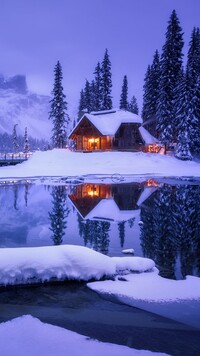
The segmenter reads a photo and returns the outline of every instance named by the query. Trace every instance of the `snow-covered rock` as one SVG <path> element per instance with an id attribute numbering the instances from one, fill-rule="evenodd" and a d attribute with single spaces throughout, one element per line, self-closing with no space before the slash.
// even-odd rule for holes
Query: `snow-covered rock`
<path id="1" fill-rule="evenodd" d="M 55 280 L 62 281 L 66 279 L 87 281 L 92 279 L 99 280 L 104 277 L 112 277 L 118 273 L 126 273 L 132 271 L 139 272 L 143 272 L 147 270 L 152 269 L 155 265 L 153 261 L 145 258 L 135 257 L 128 258 L 124 257 L 120 258 L 111 258 L 86 247 L 70 245 L 62 245 L 60 246 L 32 247 L 30 248 L 6 248 L 0 249 L 0 285 L 11 285 L 44 282 Z"/>

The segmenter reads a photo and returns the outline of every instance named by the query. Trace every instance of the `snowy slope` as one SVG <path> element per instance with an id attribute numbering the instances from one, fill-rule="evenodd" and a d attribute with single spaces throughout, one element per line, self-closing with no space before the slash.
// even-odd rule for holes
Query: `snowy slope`
<path id="1" fill-rule="evenodd" d="M 48 113 L 50 109 L 49 104 L 50 97 L 48 96 L 40 95 L 29 92 L 21 93 L 13 89 L 0 89 L 0 133 L 5 133 L 12 134 L 14 125 L 18 123 L 17 130 L 17 134 L 24 135 L 25 126 L 28 130 L 28 134 L 34 138 L 40 139 L 44 139 L 48 140 L 51 136 L 51 131 L 52 125 L 48 117 Z"/>

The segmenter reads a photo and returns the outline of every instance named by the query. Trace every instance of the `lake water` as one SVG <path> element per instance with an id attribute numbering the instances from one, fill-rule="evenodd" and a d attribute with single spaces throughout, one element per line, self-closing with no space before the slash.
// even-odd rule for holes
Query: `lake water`
<path id="1" fill-rule="evenodd" d="M 87 246 L 110 256 L 123 256 L 122 250 L 134 249 L 136 256 L 144 256 L 152 258 L 156 263 L 163 277 L 182 280 L 188 274 L 200 277 L 200 181 L 171 183 L 150 179 L 142 183 L 102 184 L 95 183 L 77 184 L 38 185 L 27 181 L 13 183 L 0 182 L 0 248 L 13 247 L 71 244 Z M 45 322 L 63 327 L 102 341 L 120 344 L 135 348 L 167 353 L 176 356 L 198 356 L 200 352 L 199 341 L 199 301 L 185 301 L 168 305 L 163 315 L 163 306 L 155 303 L 152 312 L 145 311 L 146 307 L 139 305 L 135 308 L 102 299 L 82 283 L 68 282 L 63 285 L 50 285 L 0 288 L 0 323 L 25 314 L 30 314 Z M 182 323 L 174 322 L 175 316 L 180 314 Z"/>
<path id="2" fill-rule="evenodd" d="M 110 256 L 123 256 L 122 250 L 134 249 L 136 256 L 145 256 L 153 259 L 158 267 L 162 276 L 173 279 L 183 279 L 187 275 L 200 276 L 200 185 L 199 181 L 189 182 L 181 182 L 170 184 L 163 181 L 158 182 L 150 178 L 147 182 L 137 183 L 105 184 L 91 183 L 74 185 L 70 184 L 56 185 L 38 185 L 27 181 L 11 183 L 7 182 L 0 182 L 0 207 L 1 211 L 0 232 L 0 247 L 43 246 L 57 244 L 71 244 L 87 246 Z"/>

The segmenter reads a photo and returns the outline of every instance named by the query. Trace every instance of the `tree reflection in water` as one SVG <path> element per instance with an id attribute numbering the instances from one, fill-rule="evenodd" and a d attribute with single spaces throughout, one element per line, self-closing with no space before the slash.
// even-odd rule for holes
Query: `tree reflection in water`
<path id="1" fill-rule="evenodd" d="M 89 220 L 90 219 L 84 220 L 79 214 L 78 216 L 79 232 L 84 241 L 84 245 L 92 248 L 97 251 L 107 255 L 108 254 L 109 244 L 110 240 L 109 239 L 110 223 L 101 221 Z"/>
<path id="2" fill-rule="evenodd" d="M 49 214 L 50 224 L 50 229 L 53 233 L 52 238 L 54 245 L 60 245 L 63 241 L 63 237 L 65 234 L 65 230 L 67 226 L 67 218 L 69 214 L 69 210 L 66 206 L 66 199 L 67 195 L 65 186 L 56 186 L 52 187 L 52 210 Z"/>
<path id="3" fill-rule="evenodd" d="M 156 191 L 141 207 L 141 234 L 140 238 L 144 256 L 151 258 L 155 261 L 163 277 L 175 279 L 184 278 L 188 275 L 199 275 L 200 271 L 200 259 L 199 255 L 200 241 L 200 185 L 180 185 L 172 186 L 165 184 Z"/>

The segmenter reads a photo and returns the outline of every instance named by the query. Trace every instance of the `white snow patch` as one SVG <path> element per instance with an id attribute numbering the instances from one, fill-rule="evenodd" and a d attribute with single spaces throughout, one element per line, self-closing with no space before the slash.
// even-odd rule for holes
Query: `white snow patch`
<path id="1" fill-rule="evenodd" d="M 9 177 L 44 177 L 57 176 L 74 177 L 92 174 L 93 175 L 109 175 L 111 176 L 116 173 L 123 175 L 143 175 L 154 176 L 156 175 L 170 177 L 168 176 L 189 177 L 193 176 L 200 177 L 200 164 L 192 161 L 182 161 L 170 156 L 156 154 L 136 152 L 138 153 L 126 152 L 93 152 L 89 154 L 76 152 L 72 152 L 66 149 L 53 149 L 55 150 L 43 152 L 35 152 L 29 160 L 18 165 L 14 166 L 0 168 L 1 175 L 1 179 Z"/>
<path id="2" fill-rule="evenodd" d="M 21 248 L 6 248 L 0 249 L 0 285 L 10 285 L 42 282 L 49 281 L 52 279 L 60 280 L 61 281 L 67 279 L 87 281 L 93 279 L 98 280 L 106 276 L 111 277 L 118 273 L 127 273 L 131 271 L 139 272 L 143 272 L 152 268 L 155 266 L 153 261 L 145 258 L 137 257 L 129 257 L 113 258 L 106 256 L 87 247 L 68 245 L 62 245 L 60 246 L 53 246 Z"/>
<path id="3" fill-rule="evenodd" d="M 152 355 L 167 355 L 163 353 L 156 353 L 149 351 L 132 349 L 125 346 L 118 345 L 107 343 L 103 343 L 93 339 L 86 338 L 86 337 L 60 327 L 55 326 L 41 322 L 40 320 L 29 315 L 26 315 L 1 324 L 0 325 L 0 348 L 2 356 L 9 356 L 18 355 L 23 356 L 27 355 L 32 356 L 46 356 L 44 355 L 53 356 L 67 356 L 65 355 L 76 356 L 83 355 L 92 356 L 98 353 L 98 355 L 121 356 L 134 356 L 139 355 L 143 356 Z"/>
<path id="4" fill-rule="evenodd" d="M 158 275 L 158 271 L 155 267 L 152 272 L 137 274 L 132 274 L 126 275 L 126 283 L 118 280 L 112 281 L 107 281 L 88 283 L 88 287 L 100 293 L 107 294 L 111 294 L 116 296 L 120 301 L 132 306 L 135 305 L 134 301 L 140 300 L 150 302 L 171 302 L 183 300 L 200 300 L 200 278 L 192 276 L 187 276 L 185 280 L 172 280 L 163 278 Z"/>
<path id="5" fill-rule="evenodd" d="M 122 250 L 122 253 L 125 254 L 132 254 L 132 256 L 135 252 L 134 249 L 130 248 L 131 249 L 126 249 Z"/>

